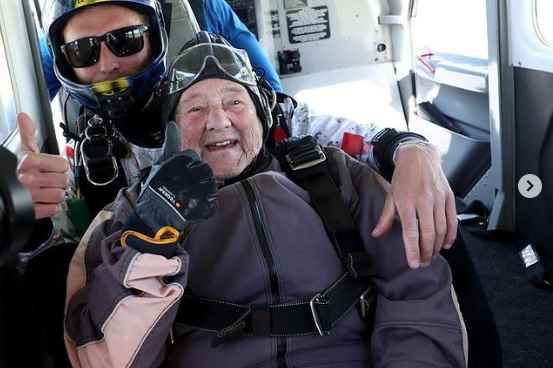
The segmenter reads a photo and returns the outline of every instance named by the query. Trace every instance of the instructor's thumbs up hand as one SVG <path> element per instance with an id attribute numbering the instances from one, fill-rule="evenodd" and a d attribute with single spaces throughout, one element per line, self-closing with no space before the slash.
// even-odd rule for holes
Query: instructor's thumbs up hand
<path id="1" fill-rule="evenodd" d="M 18 177 L 21 183 L 30 191 L 33 201 L 36 219 L 51 217 L 55 215 L 59 212 L 59 205 L 63 202 L 65 195 L 65 191 L 69 183 L 69 174 L 68 176 L 69 165 L 67 160 L 61 156 L 48 154 L 40 153 L 35 136 L 35 125 L 31 118 L 25 113 L 20 113 L 17 117 L 17 121 L 21 142 L 22 150 L 24 154 L 18 168 Z"/>

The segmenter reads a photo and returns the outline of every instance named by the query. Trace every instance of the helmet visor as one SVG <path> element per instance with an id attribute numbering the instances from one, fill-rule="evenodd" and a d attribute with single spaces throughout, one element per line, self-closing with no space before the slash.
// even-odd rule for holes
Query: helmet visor
<path id="1" fill-rule="evenodd" d="M 221 44 L 203 43 L 189 48 L 182 52 L 175 60 L 172 65 L 168 74 L 168 79 L 162 86 L 160 93 L 163 95 L 169 95 L 184 90 L 194 82 L 208 76 L 213 78 L 220 77 L 232 80 L 242 84 L 256 86 L 256 77 L 252 68 L 245 50 L 238 49 Z"/>

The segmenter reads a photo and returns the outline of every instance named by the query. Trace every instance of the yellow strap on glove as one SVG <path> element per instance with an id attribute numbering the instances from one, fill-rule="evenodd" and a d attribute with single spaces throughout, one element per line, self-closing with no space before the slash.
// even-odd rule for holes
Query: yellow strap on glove
<path id="1" fill-rule="evenodd" d="M 158 230 L 153 238 L 136 231 L 132 230 L 128 230 L 123 233 L 120 240 L 122 246 L 124 249 L 127 245 L 127 238 L 132 236 L 151 244 L 158 245 L 165 245 L 174 244 L 178 239 L 180 234 L 178 230 L 173 227 L 169 226 L 164 226 Z"/>

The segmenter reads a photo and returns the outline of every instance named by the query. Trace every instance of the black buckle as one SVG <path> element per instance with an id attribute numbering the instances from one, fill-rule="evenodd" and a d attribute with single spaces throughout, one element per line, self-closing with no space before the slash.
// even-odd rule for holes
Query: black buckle
<path id="1" fill-rule="evenodd" d="M 371 258 L 366 252 L 362 251 L 356 252 L 351 252 L 346 255 L 345 263 L 347 270 L 351 277 L 355 279 L 359 277 L 369 277 L 373 275 L 373 271 L 372 267 Z"/>
<path id="2" fill-rule="evenodd" d="M 362 318 L 366 318 L 368 316 L 369 310 L 375 298 L 375 286 L 371 285 L 361 294 L 359 298 L 360 312 Z"/>
<path id="3" fill-rule="evenodd" d="M 316 328 L 319 335 L 322 336 L 328 335 L 328 332 L 324 330 L 322 325 L 316 308 L 316 304 L 328 304 L 328 300 L 321 295 L 321 293 L 317 293 L 309 302 L 309 305 L 311 312 L 314 324 Z"/>
<path id="4" fill-rule="evenodd" d="M 291 137 L 278 144 L 275 148 L 275 153 L 279 159 L 293 171 L 299 170 L 312 167 L 322 162 L 326 161 L 326 157 L 321 147 L 312 136 L 304 136 L 300 137 Z"/>
<path id="5" fill-rule="evenodd" d="M 318 145 L 313 147 L 309 147 L 309 149 L 295 150 L 285 155 L 286 161 L 292 170 L 295 171 L 304 169 L 312 167 L 322 162 L 326 161 L 326 156 L 320 146 Z"/>

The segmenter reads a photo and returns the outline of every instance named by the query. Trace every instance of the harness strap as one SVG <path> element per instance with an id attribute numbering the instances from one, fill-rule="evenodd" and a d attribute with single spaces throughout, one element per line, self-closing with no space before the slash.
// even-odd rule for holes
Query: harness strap
<path id="1" fill-rule="evenodd" d="M 199 329 L 217 333 L 211 344 L 215 347 L 233 338 L 245 335 L 272 337 L 287 337 L 307 335 L 327 335 L 338 320 L 361 300 L 361 310 L 367 310 L 375 296 L 374 287 L 363 279 L 354 279 L 345 273 L 324 291 L 309 298 L 285 303 L 265 305 L 261 304 L 242 305 L 220 300 L 204 298 L 189 294 L 183 295 L 175 322 Z"/>
<path id="2" fill-rule="evenodd" d="M 276 147 L 276 154 L 283 168 L 291 180 L 309 193 L 312 205 L 321 218 L 328 233 L 335 245 L 336 250 L 345 267 L 353 278 L 362 277 L 367 277 L 373 274 L 370 258 L 363 247 L 363 243 L 350 212 L 342 196 L 338 185 L 331 174 L 328 160 L 322 148 L 311 135 L 300 138 L 292 138 L 285 141 Z"/>

